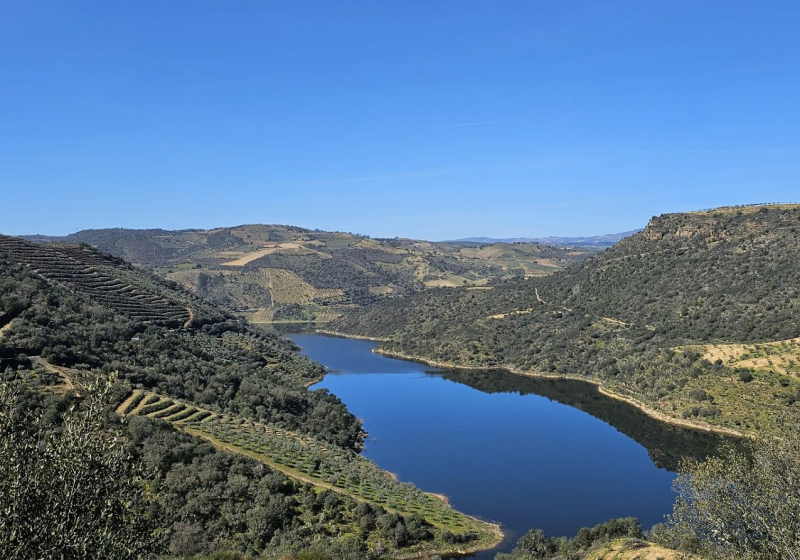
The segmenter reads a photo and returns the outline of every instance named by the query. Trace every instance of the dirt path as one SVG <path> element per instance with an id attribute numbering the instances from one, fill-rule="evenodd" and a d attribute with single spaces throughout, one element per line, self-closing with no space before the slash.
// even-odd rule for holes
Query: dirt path
<path id="1" fill-rule="evenodd" d="M 8 323 L 0 328 L 0 338 L 2 338 L 6 332 L 10 329 L 13 323 L 13 320 Z"/>
<path id="2" fill-rule="evenodd" d="M 547 304 L 541 297 L 538 291 L 538 288 L 535 288 L 535 294 L 536 298 L 540 303 Z"/>
<path id="3" fill-rule="evenodd" d="M 31 357 L 31 362 L 42 367 L 49 373 L 57 375 L 64 383 L 64 391 L 76 391 L 76 388 L 72 378 L 67 372 L 68 368 L 63 368 L 52 364 L 44 358 L 39 356 L 35 357 Z"/>
<path id="4" fill-rule="evenodd" d="M 189 316 L 188 320 L 184 323 L 182 329 L 186 329 L 190 326 L 194 319 L 194 313 L 192 307 L 188 306 L 187 309 Z"/>
<path id="5" fill-rule="evenodd" d="M 163 418 L 177 429 L 208 442 L 216 448 L 228 452 L 248 457 L 258 461 L 294 479 L 347 496 L 359 502 L 376 503 L 355 493 L 322 480 L 313 477 L 277 462 L 266 456 L 231 443 L 222 441 L 213 435 L 188 424 L 188 420 L 200 413 L 210 413 L 200 423 L 206 422 L 219 415 L 184 402 L 174 400 L 170 407 L 156 411 L 146 416 L 151 417 L 182 406 L 190 407 L 196 411 L 182 420 L 173 421 Z M 484 542 L 468 550 L 426 551 L 422 553 L 414 553 L 408 558 L 421 558 L 435 553 L 439 555 L 443 552 L 468 553 L 495 548 L 505 536 L 499 526 L 458 512 L 457 513 L 484 527 L 494 538 L 490 543 Z M 153 395 L 164 401 L 167 397 L 136 389 L 117 407 L 116 412 L 119 416 L 128 418 L 137 415 Z M 278 429 L 278 435 L 287 438 L 293 438 L 305 444 L 311 441 L 296 433 Z M 275 428 L 255 421 L 253 425 L 255 430 L 264 430 L 274 435 Z M 140 396 L 145 395 L 133 410 L 125 414 L 125 411 L 136 398 Z M 446 497 L 440 494 L 430 494 L 449 506 L 449 502 Z M 238 421 L 236 417 L 219 417 L 222 423 Z M 386 509 L 397 513 L 401 511 L 382 505 Z M 394 478 L 392 473 L 386 473 Z"/>
<path id="6" fill-rule="evenodd" d="M 181 430 L 193 436 L 207 441 L 217 449 L 246 456 L 263 463 L 277 471 L 281 472 L 287 476 L 349 497 L 359 502 L 368 503 L 374 503 L 356 494 L 323 481 L 309 477 L 300 472 L 270 460 L 259 454 L 221 441 L 207 433 L 185 426 L 178 426 Z M 490 528 L 495 535 L 495 541 L 486 545 L 465 552 L 469 553 L 481 550 L 490 550 L 502 542 L 504 534 L 498 525 L 472 518 L 473 520 Z M 432 494 L 437 498 L 449 505 L 449 502 L 445 496 L 438 494 Z M 388 511 L 400 514 L 400 511 L 382 504 L 382 507 Z M 434 552 L 424 554 L 434 554 Z M 435 521 L 430 521 L 435 524 Z"/>
<path id="7" fill-rule="evenodd" d="M 273 284 L 271 272 L 268 268 L 267 270 L 268 282 L 268 289 L 270 293 L 270 308 L 274 308 L 275 304 L 275 300 L 273 288 Z"/>

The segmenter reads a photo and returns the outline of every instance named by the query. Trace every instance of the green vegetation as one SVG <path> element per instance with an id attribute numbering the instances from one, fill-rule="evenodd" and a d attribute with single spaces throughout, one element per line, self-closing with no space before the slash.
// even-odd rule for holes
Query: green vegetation
<path id="1" fill-rule="evenodd" d="M 157 530 L 160 518 L 153 508 L 158 505 L 140 482 L 142 471 L 107 427 L 103 414 L 101 385 L 96 385 L 88 390 L 95 396 L 79 404 L 51 400 L 49 410 L 45 411 L 41 401 L 15 384 L 0 384 L 0 538 L 0 555 L 8 559 L 51 558 L 101 558 L 140 559 L 158 550 L 161 538 Z"/>
<path id="2" fill-rule="evenodd" d="M 473 243 L 437 243 L 404 239 L 374 239 L 348 233 L 335 233 L 278 225 L 248 225 L 231 228 L 180 231 L 111 229 L 83 231 L 63 238 L 48 238 L 63 244 L 85 243 L 143 267 L 152 269 L 187 288 L 207 301 L 232 309 L 255 323 L 298 321 L 330 321 L 343 314 L 393 296 L 408 294 L 434 287 L 475 286 L 510 278 L 546 275 L 593 254 L 592 249 L 558 248 L 540 244 L 514 243 L 479 244 Z M 81 247 L 66 245 L 63 249 L 80 253 Z"/>
<path id="3" fill-rule="evenodd" d="M 340 332 L 389 339 L 380 346 L 385 350 L 436 362 L 487 368 L 505 367 L 517 372 L 580 376 L 600 382 L 611 391 L 635 399 L 668 419 L 746 432 L 772 428 L 786 411 L 796 408 L 800 395 L 800 379 L 792 371 L 794 345 L 780 344 L 782 370 L 774 359 L 772 367 L 753 367 L 743 374 L 741 365 L 715 359 L 710 362 L 696 346 L 711 344 L 746 344 L 761 352 L 775 341 L 789 341 L 800 335 L 797 249 L 800 245 L 800 207 L 791 205 L 732 208 L 654 218 L 644 231 L 623 239 L 614 247 L 548 277 L 506 281 L 487 291 L 462 289 L 429 291 L 389 301 L 339 320 L 328 329 Z"/>
<path id="4" fill-rule="evenodd" d="M 398 482 L 394 477 L 353 451 L 331 446 L 314 438 L 285 430 L 276 426 L 249 421 L 236 416 L 221 415 L 156 396 L 156 404 L 135 409 L 132 414 L 164 419 L 178 429 L 209 441 L 217 447 L 260 460 L 273 468 L 297 479 L 347 495 L 359 501 L 366 501 L 401 515 L 425 520 L 431 534 L 431 542 L 436 534 L 446 542 L 448 535 L 462 535 L 458 543 L 473 548 L 485 547 L 496 541 L 498 533 L 489 526 L 454 510 L 439 497 L 419 491 L 413 485 Z M 144 393 L 133 393 L 119 408 L 120 412 L 129 409 L 130 402 L 141 401 Z"/>
<path id="5" fill-rule="evenodd" d="M 72 256 L 73 249 L 44 246 L 0 236 L 0 374 L 8 396 L 0 405 L 0 467 L 3 514 L 0 524 L 0 544 L 11 558 L 50 557 L 57 551 L 63 558 L 181 556 L 227 551 L 270 558 L 321 547 L 357 558 L 389 558 L 425 551 L 453 551 L 486 547 L 497 537 L 495 528 L 454 511 L 440 499 L 398 482 L 359 455 L 366 433 L 337 397 L 323 390 L 311 391 L 305 388 L 323 375 L 322 367 L 301 355 L 292 342 L 231 317 L 174 284 L 83 247 L 80 261 Z M 118 379 L 106 399 L 96 394 L 95 383 L 113 374 Z"/>
<path id="6" fill-rule="evenodd" d="M 633 518 L 622 518 L 608 521 L 591 528 L 583 528 L 571 539 L 563 537 L 549 538 L 540 530 L 530 530 L 518 540 L 512 554 L 498 553 L 495 560 L 674 560 L 689 560 L 695 556 L 662 547 L 647 540 L 646 536 L 637 520 Z"/>
<path id="7" fill-rule="evenodd" d="M 787 560 L 796 559 L 800 550 L 800 478 L 800 425 L 796 420 L 787 422 L 776 436 L 764 435 L 749 443 L 747 451 L 743 452 L 730 448 L 723 456 L 710 459 L 702 463 L 685 463 L 675 487 L 679 494 L 672 516 L 667 525 L 654 528 L 653 537 L 667 545 L 717 558 L 742 558 L 754 560 Z"/>

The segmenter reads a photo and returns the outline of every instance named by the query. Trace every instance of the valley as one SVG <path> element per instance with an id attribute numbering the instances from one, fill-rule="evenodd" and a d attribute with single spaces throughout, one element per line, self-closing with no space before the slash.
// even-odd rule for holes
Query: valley
<path id="1" fill-rule="evenodd" d="M 148 485 L 169 513 L 162 550 L 192 551 L 182 535 L 188 528 L 207 535 L 196 546 L 230 548 L 274 558 L 321 543 L 378 559 L 471 553 L 482 559 L 510 553 L 529 528 L 536 527 L 551 536 L 579 534 L 575 541 L 557 541 L 583 554 L 635 550 L 670 551 L 642 540 L 642 529 L 662 522 L 674 504 L 675 472 L 778 429 L 800 401 L 797 306 L 793 252 L 798 245 L 800 206 L 771 205 L 662 216 L 608 250 L 590 253 L 535 245 L 426 245 L 406 240 L 375 240 L 270 226 L 185 234 L 103 230 L 94 242 L 113 239 L 118 254 L 135 249 L 168 259 L 135 265 L 86 245 L 0 236 L 0 366 L 7 380 L 23 381 L 24 395 L 45 418 L 68 418 L 70 399 L 90 404 L 104 378 L 112 389 L 105 406 L 117 413 L 103 422 L 152 473 Z M 253 493 L 264 476 L 286 481 L 238 502 L 232 497 L 200 507 L 209 486 L 196 483 L 189 503 L 177 501 L 183 473 L 199 467 L 199 456 L 216 463 L 220 482 L 243 468 Z M 266 515 L 258 503 L 284 503 L 256 532 L 249 520 Z M 277 325 L 291 340 L 259 325 Z"/>
<path id="2" fill-rule="evenodd" d="M 573 535 L 583 526 L 592 526 L 613 517 L 635 516 L 647 527 L 660 522 L 671 510 L 674 497 L 670 487 L 682 459 L 702 460 L 727 440 L 715 434 L 676 427 L 653 420 L 632 407 L 604 396 L 593 385 L 580 381 L 560 379 L 536 379 L 493 370 L 446 370 L 390 358 L 371 352 L 374 342 L 306 334 L 288 334 L 308 356 L 326 365 L 330 373 L 314 388 L 323 387 L 340 396 L 350 409 L 362 419 L 369 434 L 364 455 L 380 466 L 429 491 L 444 493 L 455 508 L 501 524 L 506 536 L 502 546 L 474 557 L 492 559 L 497 552 L 509 552 L 515 541 L 530 527 L 542 528 L 548 535 Z"/>
<path id="3" fill-rule="evenodd" d="M 83 231 L 63 237 L 28 236 L 31 240 L 68 244 L 76 252 L 75 244 L 86 244 L 157 273 L 181 285 L 207 301 L 230 309 L 254 323 L 263 324 L 302 322 L 325 323 L 389 297 L 409 294 L 426 289 L 484 285 L 517 277 L 531 277 L 547 275 L 596 252 L 598 247 L 560 247 L 535 243 L 514 243 L 432 242 L 400 238 L 380 239 L 340 232 L 326 232 L 282 225 L 245 225 L 239 227 L 181 231 L 112 229 Z"/>
<path id="4" fill-rule="evenodd" d="M 795 253 L 800 243 L 800 205 L 760 205 L 654 217 L 643 231 L 625 238 L 612 248 L 551 276 L 507 282 L 487 291 L 426 292 L 387 302 L 340 319 L 329 327 L 331 331 L 381 338 L 380 351 L 439 364 L 485 368 L 505 368 L 515 372 L 536 375 L 575 376 L 595 381 L 609 392 L 640 403 L 655 414 L 683 423 L 742 435 L 775 428 L 800 400 L 800 379 L 796 374 L 796 337 L 800 332 L 796 308 L 800 304 Z"/>

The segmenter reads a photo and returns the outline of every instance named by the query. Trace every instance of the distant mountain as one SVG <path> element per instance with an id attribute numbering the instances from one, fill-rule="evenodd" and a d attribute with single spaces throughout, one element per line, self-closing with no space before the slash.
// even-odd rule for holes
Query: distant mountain
<path id="1" fill-rule="evenodd" d="M 470 243 L 483 244 L 506 243 L 533 243 L 562 246 L 605 248 L 613 246 L 622 239 L 629 236 L 642 231 L 642 229 L 638 229 L 621 233 L 608 234 L 588 237 L 563 237 L 553 236 L 533 238 L 522 237 L 518 238 L 504 238 L 472 237 L 449 241 L 447 243 Z"/>
<path id="2" fill-rule="evenodd" d="M 227 228 L 170 231 L 159 229 L 139 230 L 116 228 L 81 231 L 65 237 L 27 236 L 29 241 L 63 244 L 86 244 L 158 273 L 190 290 L 210 302 L 241 313 L 251 321 L 261 323 L 308 321 L 323 322 L 386 298 L 438 287 L 478 286 L 512 278 L 544 276 L 586 258 L 595 251 L 540 244 L 509 244 L 439 243 L 399 238 L 378 239 L 342 232 L 327 232 L 282 225 L 245 225 Z"/>

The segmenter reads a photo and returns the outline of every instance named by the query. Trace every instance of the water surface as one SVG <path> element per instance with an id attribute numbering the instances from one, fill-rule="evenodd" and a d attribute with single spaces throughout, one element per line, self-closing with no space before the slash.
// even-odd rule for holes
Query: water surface
<path id="1" fill-rule="evenodd" d="M 515 540 L 529 528 L 539 527 L 549 535 L 574 535 L 578 529 L 616 517 L 635 516 L 647 529 L 672 511 L 674 470 L 681 456 L 703 457 L 718 441 L 716 436 L 673 427 L 654 421 L 630 405 L 599 395 L 595 386 L 578 381 L 529 379 L 501 371 L 438 370 L 418 363 L 388 358 L 371 352 L 375 342 L 305 334 L 288 335 L 312 358 L 326 366 L 331 372 L 313 389 L 326 388 L 340 397 L 355 415 L 362 419 L 370 436 L 363 454 L 385 469 L 427 491 L 445 494 L 457 510 L 501 524 L 508 538 L 498 549 L 475 556 L 492 559 L 497 551 L 509 551 Z"/>

